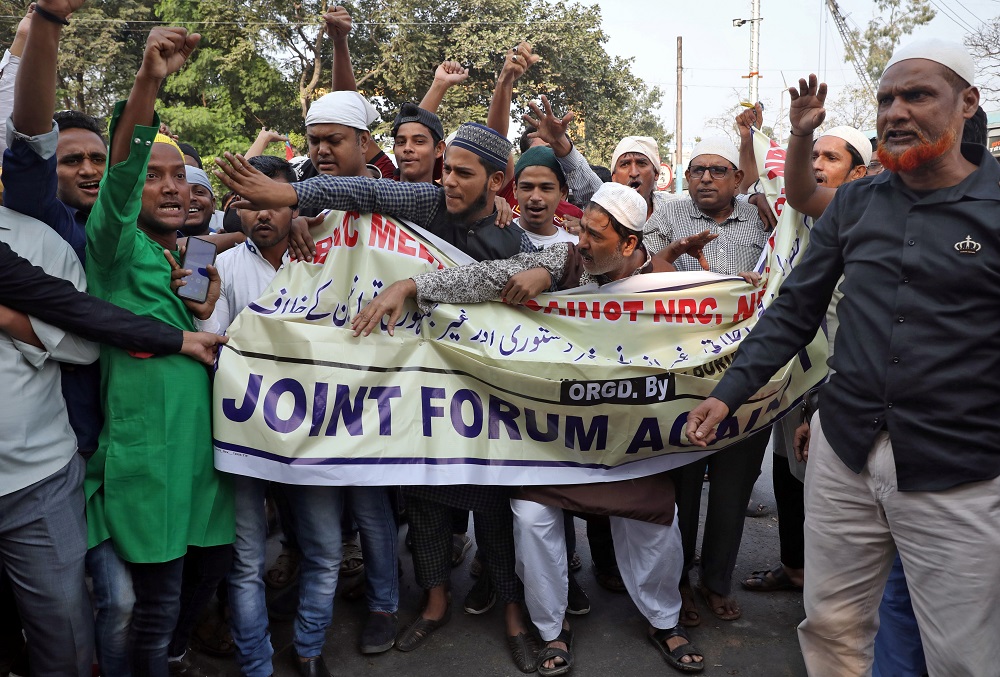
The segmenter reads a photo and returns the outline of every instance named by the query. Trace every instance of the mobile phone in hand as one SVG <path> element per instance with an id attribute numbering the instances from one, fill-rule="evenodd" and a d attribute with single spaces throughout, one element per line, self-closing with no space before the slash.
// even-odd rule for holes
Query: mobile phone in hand
<path id="1" fill-rule="evenodd" d="M 185 253 L 181 263 L 181 268 L 191 270 L 192 274 L 183 278 L 186 284 L 178 288 L 177 293 L 179 297 L 201 303 L 206 301 L 209 289 L 209 281 L 207 266 L 214 265 L 217 248 L 213 242 L 197 237 L 189 237 Z"/>

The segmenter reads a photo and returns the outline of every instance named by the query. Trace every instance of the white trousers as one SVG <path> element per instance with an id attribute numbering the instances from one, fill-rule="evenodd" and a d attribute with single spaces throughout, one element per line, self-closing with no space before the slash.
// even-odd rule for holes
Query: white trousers
<path id="1" fill-rule="evenodd" d="M 568 566 L 562 509 L 528 501 L 511 499 L 514 518 L 516 572 L 524 583 L 525 600 L 529 613 L 543 640 L 547 642 L 556 638 L 561 630 L 567 607 L 568 585 Z M 610 518 L 617 563 L 626 589 L 641 613 L 654 628 L 661 629 L 673 628 L 677 623 L 681 606 L 679 583 L 683 565 L 683 550 L 676 515 L 671 527 L 617 517 Z"/>
<path id="2" fill-rule="evenodd" d="M 930 677 L 980 677 L 1000 675 L 1000 479 L 966 484 L 945 491 L 898 492 L 894 456 L 888 433 L 878 435 L 861 474 L 854 474 L 836 455 L 823 434 L 819 414 L 811 422 L 811 440 L 805 487 L 805 570 L 804 605 L 807 616 L 797 632 L 810 676 L 866 677 L 872 674 L 874 636 L 878 629 L 878 609 L 896 550 L 901 555 Z"/>

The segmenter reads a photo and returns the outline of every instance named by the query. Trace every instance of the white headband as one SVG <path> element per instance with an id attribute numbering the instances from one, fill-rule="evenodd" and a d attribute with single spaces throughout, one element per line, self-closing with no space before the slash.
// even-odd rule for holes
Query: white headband
<path id="1" fill-rule="evenodd" d="M 368 130 L 373 123 L 379 119 L 379 115 L 371 103 L 356 91 L 332 91 L 313 102 L 308 111 L 305 120 L 306 127 L 313 124 L 341 124 L 359 130 Z"/>

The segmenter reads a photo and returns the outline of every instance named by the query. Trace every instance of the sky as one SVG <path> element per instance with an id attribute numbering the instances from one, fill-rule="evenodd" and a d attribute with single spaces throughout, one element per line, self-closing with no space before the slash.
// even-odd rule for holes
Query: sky
<path id="1" fill-rule="evenodd" d="M 706 121 L 725 113 L 737 99 L 732 89 L 739 88 L 742 101 L 748 99 L 748 81 L 739 76 L 749 73 L 750 47 L 750 23 L 735 29 L 731 20 L 751 17 L 751 0 L 719 0 L 698 2 L 619 0 L 581 0 L 601 7 L 604 29 L 609 38 L 606 48 L 610 54 L 634 59 L 632 71 L 650 85 L 659 86 L 665 94 L 659 115 L 670 132 L 675 130 L 676 80 L 676 37 L 683 36 L 683 134 L 685 146 L 692 145 L 694 137 L 717 134 Z M 759 99 L 765 103 L 765 125 L 773 125 L 786 78 L 789 86 L 815 71 L 830 87 L 829 104 L 844 86 L 859 82 L 852 64 L 844 60 L 845 48 L 824 0 L 761 0 Z M 928 24 L 916 30 L 912 37 L 937 37 L 959 40 L 972 28 L 1000 14 L 1000 3 L 996 0 L 932 0 L 938 15 Z M 850 25 L 864 29 L 876 8 L 873 0 L 837 0 Z M 1000 108 L 1000 102 L 983 101 L 985 110 Z M 787 111 L 788 96 L 783 97 Z"/>

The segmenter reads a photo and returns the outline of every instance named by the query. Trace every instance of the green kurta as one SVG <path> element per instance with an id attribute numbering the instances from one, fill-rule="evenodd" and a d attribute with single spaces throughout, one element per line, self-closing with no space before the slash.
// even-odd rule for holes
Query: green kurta
<path id="1" fill-rule="evenodd" d="M 87 499 L 88 545 L 92 547 L 110 538 L 120 556 L 128 562 L 158 563 L 184 556 L 188 546 L 223 545 L 234 541 L 234 505 L 230 479 L 213 468 L 210 380 L 206 367 L 183 355 L 144 358 L 104 345 L 101 352 L 102 401 L 106 419 L 96 454 L 88 461 L 85 488 Z M 90 293 L 120 306 L 184 330 L 194 331 L 193 318 L 183 302 L 170 290 L 170 268 L 159 245 L 136 227 L 151 146 L 160 122 L 156 118 L 152 127 L 136 126 L 129 159 L 106 170 L 99 195 L 87 223 L 87 276 Z M 112 136 L 124 105 L 117 104 L 111 123 Z"/>

